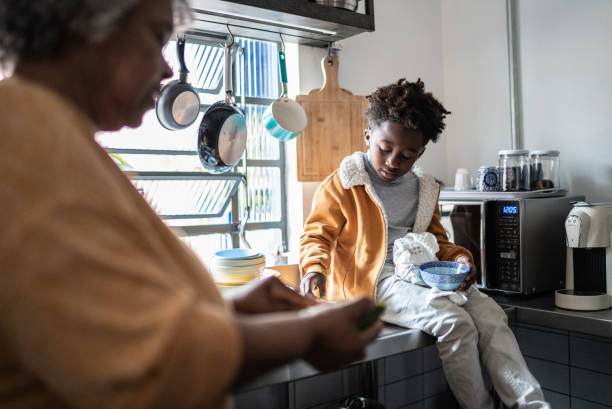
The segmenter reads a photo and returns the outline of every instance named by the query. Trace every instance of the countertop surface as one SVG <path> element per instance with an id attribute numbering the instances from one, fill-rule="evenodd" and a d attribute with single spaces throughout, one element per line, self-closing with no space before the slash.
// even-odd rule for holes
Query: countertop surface
<path id="1" fill-rule="evenodd" d="M 543 326 L 559 330 L 573 331 L 590 335 L 612 338 L 612 309 L 597 311 L 573 311 L 561 309 L 554 306 L 554 293 L 526 297 L 508 296 L 496 294 L 488 294 L 493 298 L 504 308 L 511 319 L 517 323 Z M 363 361 L 370 361 L 424 347 L 434 343 L 434 338 L 419 330 L 386 325 L 376 341 L 369 345 L 366 351 L 366 356 Z M 319 372 L 303 361 L 295 361 L 270 372 L 243 386 L 239 390 L 250 390 L 274 384 L 292 381 L 315 375 Z"/>
<path id="2" fill-rule="evenodd" d="M 375 342 L 371 343 L 366 350 L 366 356 L 362 361 L 370 361 L 378 359 L 423 347 L 434 343 L 433 337 L 417 329 L 410 329 L 386 324 Z M 255 389 L 274 384 L 292 381 L 304 378 L 318 374 L 319 372 L 304 361 L 299 360 L 280 367 L 256 379 L 248 384 L 241 387 L 240 391 Z"/>
<path id="3" fill-rule="evenodd" d="M 612 338 L 612 309 L 608 309 L 599 311 L 578 311 L 566 310 L 554 306 L 554 293 L 545 294 L 527 297 L 508 296 L 493 294 L 488 294 L 494 298 L 501 306 L 510 306 L 515 307 L 515 318 L 517 323 L 523 323 L 543 326 L 556 329 L 578 332 L 590 335 Z"/>

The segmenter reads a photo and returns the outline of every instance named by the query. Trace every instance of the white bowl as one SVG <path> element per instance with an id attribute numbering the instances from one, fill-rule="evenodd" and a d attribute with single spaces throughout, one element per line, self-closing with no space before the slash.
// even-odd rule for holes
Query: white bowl
<path id="1" fill-rule="evenodd" d="M 257 278 L 262 274 L 264 265 L 254 266 L 234 267 L 227 267 L 215 265 L 211 267 L 211 273 L 215 282 L 226 284 L 236 284 L 245 283 Z"/>

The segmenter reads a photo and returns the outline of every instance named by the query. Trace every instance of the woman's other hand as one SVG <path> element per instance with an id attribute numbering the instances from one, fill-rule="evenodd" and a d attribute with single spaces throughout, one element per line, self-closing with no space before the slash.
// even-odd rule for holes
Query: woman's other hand
<path id="1" fill-rule="evenodd" d="M 310 298 L 302 296 L 284 284 L 276 277 L 270 277 L 260 281 L 255 281 L 246 285 L 232 293 L 228 298 L 233 302 L 234 308 L 239 313 L 251 314 L 275 312 L 290 311 L 298 310 L 318 304 L 318 302 Z"/>
<path id="2" fill-rule="evenodd" d="M 374 340 L 382 328 L 382 323 L 379 319 L 366 329 L 360 331 L 357 324 L 360 317 L 375 307 L 372 299 L 363 297 L 355 301 L 332 306 L 323 305 L 305 310 L 305 314 L 314 314 L 315 337 L 310 349 L 303 358 L 318 370 L 325 370 L 336 369 L 351 362 L 364 358 L 366 345 Z"/>
<path id="3" fill-rule="evenodd" d="M 322 299 L 325 299 L 326 293 L 326 278 L 323 274 L 316 272 L 309 273 L 301 280 L 300 287 L 301 294 Z"/>
<path id="4" fill-rule="evenodd" d="M 295 312 L 284 312 L 269 314 L 241 314 L 237 316 L 237 322 L 242 334 L 244 353 L 243 364 L 237 379 L 238 383 L 243 382 L 282 364 L 301 358 L 305 360 L 318 370 L 338 369 L 356 360 L 363 358 L 367 344 L 375 339 L 382 327 L 382 323 L 379 319 L 366 329 L 360 331 L 358 327 L 359 317 L 374 308 L 374 302 L 369 298 L 363 298 L 340 304 L 319 303 L 310 299 L 318 305 Z"/>
<path id="5" fill-rule="evenodd" d="M 468 289 L 471 285 L 475 283 L 478 276 L 478 272 L 476 268 L 470 258 L 466 256 L 459 256 L 455 261 L 467 265 L 470 269 L 469 273 L 465 278 L 463 282 L 461 283 L 457 289 L 457 291 L 464 291 Z"/>

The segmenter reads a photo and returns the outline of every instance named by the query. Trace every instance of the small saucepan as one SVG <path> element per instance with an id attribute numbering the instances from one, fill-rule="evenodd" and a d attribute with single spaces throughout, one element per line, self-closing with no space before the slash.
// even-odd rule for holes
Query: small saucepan
<path id="1" fill-rule="evenodd" d="M 271 136 L 281 141 L 286 141 L 292 139 L 304 130 L 307 124 L 307 117 L 301 105 L 287 96 L 287 75 L 285 57 L 285 53 L 281 50 L 278 54 L 281 79 L 283 91 L 281 96 L 273 101 L 273 103 L 265 110 L 262 120 L 263 124 Z"/>
<path id="2" fill-rule="evenodd" d="M 180 66 L 179 73 L 179 79 L 170 82 L 163 86 L 160 96 L 156 102 L 156 113 L 159 121 L 166 129 L 173 130 L 178 130 L 183 129 L 191 125 L 196 119 L 199 113 L 200 106 L 200 102 L 198 94 L 192 86 L 187 82 L 187 76 L 189 72 L 186 66 L 184 57 L 185 41 L 184 37 L 177 40 L 177 55 Z"/>
<path id="3" fill-rule="evenodd" d="M 201 122 L 198 133 L 198 154 L 203 167 L 210 172 L 215 174 L 227 172 L 235 166 L 242 156 L 246 145 L 247 127 L 245 116 L 241 109 L 232 102 L 232 44 L 226 45 L 225 50 L 225 64 L 224 81 L 226 93 L 225 101 L 216 102 L 207 109 Z"/>

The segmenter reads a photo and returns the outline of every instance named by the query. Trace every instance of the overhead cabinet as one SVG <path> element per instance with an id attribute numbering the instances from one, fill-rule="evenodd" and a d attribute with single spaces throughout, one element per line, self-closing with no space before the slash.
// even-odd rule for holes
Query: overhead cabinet
<path id="1" fill-rule="evenodd" d="M 190 29 L 196 32 L 226 34 L 228 25 L 234 35 L 251 38 L 279 42 L 281 33 L 284 41 L 320 47 L 326 47 L 332 42 L 344 39 L 363 32 L 374 31 L 374 17 L 373 0 L 365 0 L 365 13 L 354 12 L 305 0 L 190 0 L 190 6 L 195 16 Z"/>

